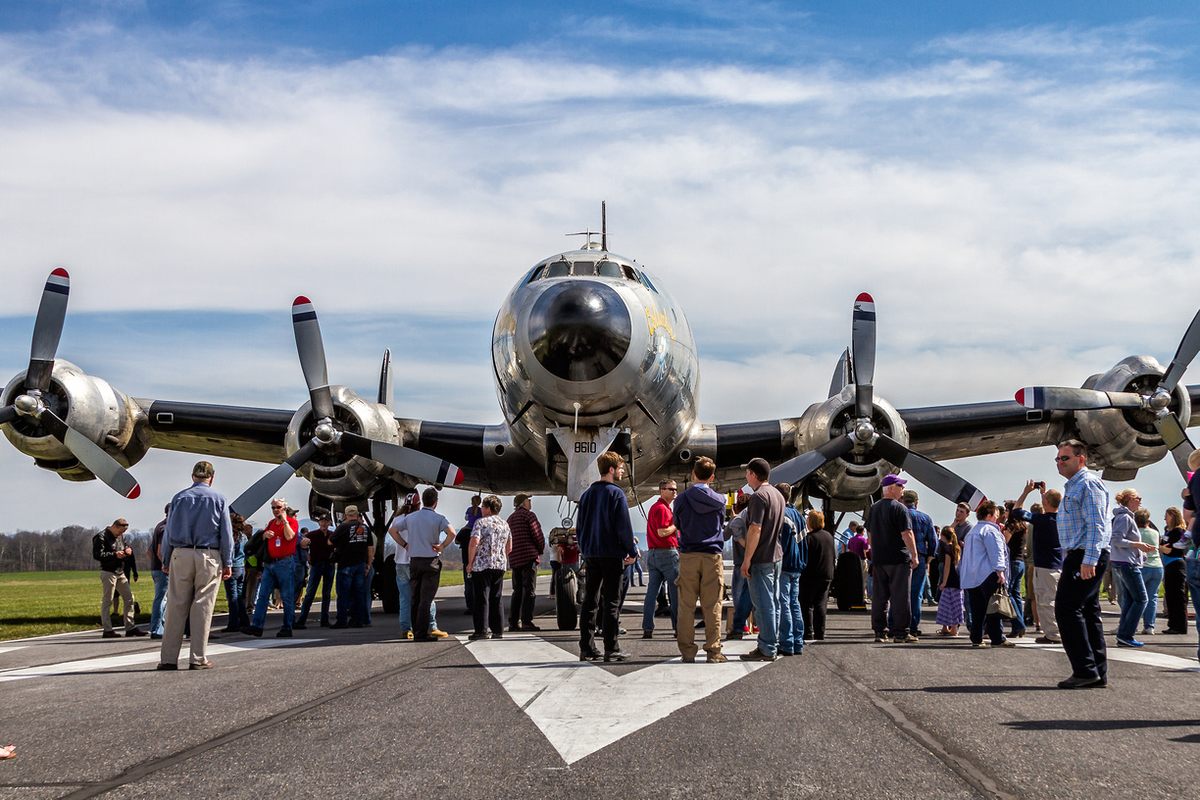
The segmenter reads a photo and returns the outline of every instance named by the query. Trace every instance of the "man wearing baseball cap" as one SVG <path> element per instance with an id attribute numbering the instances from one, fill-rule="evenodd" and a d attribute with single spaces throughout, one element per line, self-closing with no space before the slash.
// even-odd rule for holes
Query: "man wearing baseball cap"
<path id="1" fill-rule="evenodd" d="M 912 574 L 918 562 L 917 551 L 910 512 L 899 500 L 907 481 L 894 474 L 887 474 L 881 482 L 883 498 L 871 506 L 866 517 L 866 527 L 869 535 L 872 557 L 872 625 L 877 643 L 884 643 L 890 602 L 892 614 L 892 641 L 896 643 L 917 642 L 917 638 L 909 633 L 911 615 L 910 608 L 910 590 Z"/>

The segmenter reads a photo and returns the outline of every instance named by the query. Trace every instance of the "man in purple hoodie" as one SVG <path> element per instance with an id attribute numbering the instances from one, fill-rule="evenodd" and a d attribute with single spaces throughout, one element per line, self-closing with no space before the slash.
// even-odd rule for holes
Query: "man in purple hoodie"
<path id="1" fill-rule="evenodd" d="M 708 486 L 715 473 L 715 464 L 712 459 L 702 456 L 695 459 L 689 488 L 674 501 L 673 512 L 679 538 L 679 558 L 677 643 L 684 663 L 694 663 L 697 652 L 694 634 L 693 618 L 696 601 L 699 596 L 705 631 L 705 648 L 708 663 L 727 662 L 721 647 L 720 616 L 723 592 L 723 530 L 725 498 Z"/>

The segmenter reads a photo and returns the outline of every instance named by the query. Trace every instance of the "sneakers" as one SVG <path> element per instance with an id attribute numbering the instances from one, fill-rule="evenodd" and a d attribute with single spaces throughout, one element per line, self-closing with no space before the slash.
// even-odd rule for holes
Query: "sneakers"
<path id="1" fill-rule="evenodd" d="M 711 653 L 707 655 L 706 663 L 724 663 L 728 662 L 728 658 L 722 653 Z"/>
<path id="2" fill-rule="evenodd" d="M 757 647 L 749 653 L 740 656 L 740 660 L 750 662 L 773 662 L 779 658 L 775 655 L 767 655 L 758 648 Z"/>
<path id="3" fill-rule="evenodd" d="M 874 639 L 875 644 L 876 643 L 885 643 L 885 640 L 886 641 L 884 637 L 880 635 L 876 635 Z"/>
<path id="4" fill-rule="evenodd" d="M 897 636 L 892 639 L 892 643 L 915 643 L 919 642 L 919 638 L 910 633 L 904 636 Z"/>
<path id="5" fill-rule="evenodd" d="M 1017 646 L 1016 642 L 1008 638 L 1006 638 L 999 643 L 999 647 L 1012 648 L 1018 647 Z"/>
<path id="6" fill-rule="evenodd" d="M 603 656 L 603 660 L 605 663 L 612 662 L 625 662 L 630 658 L 629 654 L 621 650 L 615 650 L 610 652 L 606 652 Z"/>
<path id="7" fill-rule="evenodd" d="M 439 639 L 443 639 L 448 638 L 449 634 L 439 629 L 435 628 L 429 631 L 428 635 L 432 638 Z"/>
<path id="8" fill-rule="evenodd" d="M 972 643 L 972 648 L 983 649 L 991 648 L 991 644 L 988 642 L 981 642 L 977 643 Z"/>
<path id="9" fill-rule="evenodd" d="M 1156 635 L 1156 630 L 1152 627 L 1147 627 L 1142 629 L 1141 635 L 1146 636 L 1151 636 Z"/>
<path id="10" fill-rule="evenodd" d="M 601 654 L 595 651 L 581 651 L 580 656 L 580 661 L 585 662 L 591 662 L 600 660 L 602 658 Z"/>
<path id="11" fill-rule="evenodd" d="M 1141 648 L 1145 646 L 1144 643 L 1134 639 L 1124 639 L 1117 636 L 1116 641 L 1118 647 L 1135 648 Z"/>
<path id="12" fill-rule="evenodd" d="M 410 640 L 414 639 L 412 630 L 406 630 L 401 632 L 400 637 L 402 639 Z"/>
<path id="13" fill-rule="evenodd" d="M 215 664 L 211 661 L 206 659 L 204 662 L 198 663 L 189 663 L 189 670 L 206 670 L 214 668 Z"/>

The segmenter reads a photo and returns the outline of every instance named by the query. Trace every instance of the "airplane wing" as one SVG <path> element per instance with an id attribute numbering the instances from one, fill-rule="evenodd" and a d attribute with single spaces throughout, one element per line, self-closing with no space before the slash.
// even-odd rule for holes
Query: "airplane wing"
<path id="1" fill-rule="evenodd" d="M 293 410 L 232 406 L 136 398 L 136 402 L 146 417 L 151 447 L 160 449 L 268 463 L 278 463 L 286 457 L 284 442 L 288 426 L 294 414 Z"/>

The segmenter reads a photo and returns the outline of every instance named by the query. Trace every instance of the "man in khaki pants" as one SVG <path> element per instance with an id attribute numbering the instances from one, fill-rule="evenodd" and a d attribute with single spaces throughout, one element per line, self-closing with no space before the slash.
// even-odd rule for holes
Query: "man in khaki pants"
<path id="1" fill-rule="evenodd" d="M 190 620 L 190 650 L 189 669 L 208 669 L 214 665 L 205 655 L 219 583 L 231 576 L 233 542 L 231 521 L 226 498 L 211 488 L 215 468 L 209 461 L 199 461 L 192 470 L 193 486 L 178 493 L 172 500 L 163 539 L 163 569 L 169 576 L 166 622 L 158 670 L 176 670 L 185 621 Z"/>
<path id="2" fill-rule="evenodd" d="M 145 636 L 146 632 L 135 627 L 135 611 L 132 593 L 124 569 L 125 559 L 132 557 L 133 551 L 122 539 L 130 524 L 123 518 L 119 518 L 97 535 L 96 554 L 100 562 L 102 591 L 101 610 L 101 619 L 103 630 L 102 638 L 119 638 L 119 634 L 112 629 L 111 614 L 119 602 L 124 601 L 124 628 L 126 637 Z"/>
<path id="3" fill-rule="evenodd" d="M 723 531 L 725 499 L 708 485 L 715 473 L 715 464 L 710 458 L 702 456 L 695 459 L 689 488 L 675 499 L 673 513 L 679 537 L 678 608 L 676 630 L 677 642 L 683 663 L 694 663 L 697 652 L 695 641 L 694 608 L 699 596 L 705 631 L 705 648 L 708 663 L 720 663 L 728 660 L 722 653 L 720 619 L 723 591 Z"/>

